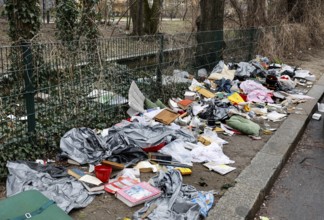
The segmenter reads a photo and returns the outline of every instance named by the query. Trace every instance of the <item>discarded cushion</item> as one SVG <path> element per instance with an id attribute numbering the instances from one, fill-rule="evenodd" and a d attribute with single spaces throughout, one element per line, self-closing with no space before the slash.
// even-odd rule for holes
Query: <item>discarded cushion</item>
<path id="1" fill-rule="evenodd" d="M 260 126 L 257 124 L 241 116 L 235 115 L 228 120 L 226 120 L 226 124 L 235 129 L 245 134 L 250 135 L 258 136 L 259 134 Z"/>

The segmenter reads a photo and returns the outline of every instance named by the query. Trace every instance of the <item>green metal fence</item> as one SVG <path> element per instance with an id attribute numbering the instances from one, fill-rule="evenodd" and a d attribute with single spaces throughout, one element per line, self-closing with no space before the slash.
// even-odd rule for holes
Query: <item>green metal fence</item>
<path id="1" fill-rule="evenodd" d="M 187 82 L 172 78 L 173 70 L 178 69 L 188 71 L 191 75 L 196 75 L 198 69 L 205 68 L 209 70 L 216 65 L 220 58 L 233 62 L 252 59 L 257 44 L 258 38 L 256 29 L 247 30 L 233 30 L 178 34 L 174 35 L 161 35 L 138 37 L 127 37 L 104 39 L 89 41 L 44 43 L 27 43 L 11 46 L 0 46 L 0 174 L 0 178 L 5 176 L 5 164 L 7 160 L 46 158 L 58 149 L 60 137 L 67 131 L 74 127 L 106 128 L 126 118 L 128 90 L 133 79 L 147 98 L 154 100 L 159 99 L 166 102 L 169 97 L 181 97 L 188 86 Z M 96 91 L 104 91 L 102 98 L 94 98 L 90 96 Z"/>

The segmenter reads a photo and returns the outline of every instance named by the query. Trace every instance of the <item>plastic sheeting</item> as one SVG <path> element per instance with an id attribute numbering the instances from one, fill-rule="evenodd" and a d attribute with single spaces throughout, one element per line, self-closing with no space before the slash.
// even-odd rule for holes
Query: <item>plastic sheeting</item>
<path id="1" fill-rule="evenodd" d="M 34 189 L 39 191 L 50 199 L 55 201 L 59 207 L 67 213 L 76 208 L 82 208 L 87 206 L 93 201 L 94 197 L 93 195 L 89 195 L 88 192 L 81 183 L 68 175 L 64 169 L 48 165 L 41 165 L 31 162 L 7 162 L 7 166 L 9 173 L 6 186 L 7 192 L 7 198 L 23 191 Z"/>
<path id="2" fill-rule="evenodd" d="M 158 151 L 165 154 L 171 155 L 172 157 L 173 158 L 181 163 L 191 166 L 193 165 L 191 161 L 192 159 L 190 151 L 186 149 L 185 148 L 186 143 L 182 140 L 178 139 L 168 144 Z"/>
<path id="3" fill-rule="evenodd" d="M 147 126 L 136 122 L 128 123 L 118 124 L 110 128 L 109 129 L 105 137 L 97 136 L 90 128 L 75 128 L 70 130 L 61 138 L 60 147 L 62 151 L 62 155 L 70 158 L 81 164 L 88 164 L 86 163 L 94 164 L 98 163 L 104 159 L 107 159 L 121 163 L 126 163 L 133 164 L 148 157 L 147 156 L 143 149 L 144 148 L 155 146 L 164 143 L 169 143 L 171 140 L 180 139 L 186 142 L 196 142 L 195 137 L 188 130 L 180 129 L 175 130 L 169 127 L 159 124 L 151 126 Z"/>
<path id="4" fill-rule="evenodd" d="M 105 151 L 106 151 L 104 142 L 101 136 L 96 135 L 94 131 L 89 128 L 74 128 L 64 134 L 60 141 L 60 147 L 62 151 L 62 156 L 66 156 L 76 161 L 81 164 L 93 163 L 97 163 L 97 162 L 102 160 L 105 156 Z"/>
<path id="5" fill-rule="evenodd" d="M 138 147 L 143 148 L 154 146 L 160 144 L 164 142 L 169 142 L 173 139 L 179 139 L 190 142 L 196 142 L 195 137 L 187 131 L 183 129 L 174 130 L 166 125 L 159 124 L 152 126 L 148 126 L 142 125 L 138 123 L 132 123 L 122 127 L 118 127 L 114 126 L 110 129 L 108 134 L 105 138 L 105 143 L 110 146 L 129 145 Z"/>
<path id="6" fill-rule="evenodd" d="M 235 70 L 229 70 L 228 66 L 223 62 L 225 61 L 219 61 L 219 63 L 215 66 L 210 75 L 208 78 L 208 79 L 213 80 L 219 80 L 223 78 L 225 79 L 234 80 Z"/>
<path id="7" fill-rule="evenodd" d="M 141 219 L 142 214 L 146 212 L 151 205 L 157 204 L 157 208 L 153 210 L 151 214 L 148 215 L 147 219 L 156 220 L 154 219 L 165 220 L 196 220 L 200 219 L 200 215 L 204 216 L 207 213 L 211 206 L 210 204 L 200 206 L 198 200 L 201 200 L 199 193 L 193 186 L 182 184 L 182 177 L 179 171 L 175 170 L 172 170 L 167 172 L 160 171 L 158 176 L 153 177 L 150 181 L 152 185 L 162 190 L 162 196 L 156 199 L 146 203 L 143 208 L 134 213 L 133 219 L 137 220 Z M 209 193 L 208 197 L 213 199 L 213 195 Z"/>
<path id="8" fill-rule="evenodd" d="M 202 162 L 214 162 L 218 164 L 227 164 L 234 163 L 234 161 L 230 160 L 223 152 L 222 147 L 216 143 L 211 143 L 210 145 L 206 146 L 200 146 L 195 148 L 191 151 L 192 159 L 193 157 L 192 161 L 195 162 L 201 163 Z"/>
<path id="9" fill-rule="evenodd" d="M 237 64 L 238 66 L 237 70 L 236 68 L 235 76 L 236 76 L 240 77 L 238 78 L 245 77 L 247 78 L 250 77 L 252 73 L 256 70 L 256 66 L 255 68 L 252 64 L 245 62 L 241 62 Z"/>

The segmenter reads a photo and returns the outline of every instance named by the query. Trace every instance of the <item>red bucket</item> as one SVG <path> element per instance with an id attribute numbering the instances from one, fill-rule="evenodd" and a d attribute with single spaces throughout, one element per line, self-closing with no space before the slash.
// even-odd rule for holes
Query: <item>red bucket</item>
<path id="1" fill-rule="evenodd" d="M 102 181 L 103 182 L 108 182 L 109 178 L 110 180 L 111 171 L 112 173 L 112 168 L 111 166 L 101 165 L 97 165 L 99 166 L 95 166 L 95 173 L 96 177 Z"/>

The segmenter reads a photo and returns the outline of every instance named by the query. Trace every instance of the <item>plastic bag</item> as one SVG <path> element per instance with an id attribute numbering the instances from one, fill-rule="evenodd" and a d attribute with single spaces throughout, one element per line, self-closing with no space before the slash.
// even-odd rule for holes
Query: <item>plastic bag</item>
<path id="1" fill-rule="evenodd" d="M 171 155 L 172 157 L 173 158 L 181 163 L 191 166 L 193 165 L 191 161 L 192 161 L 192 157 L 190 151 L 185 148 L 184 146 L 186 145 L 184 141 L 179 139 L 168 144 L 158 151 L 165 154 Z"/>
<path id="2" fill-rule="evenodd" d="M 221 146 L 214 142 L 207 146 L 202 146 L 194 148 L 191 152 L 192 157 L 192 161 L 195 162 L 201 163 L 202 162 L 214 162 L 217 164 L 228 164 L 233 163 L 235 162 L 231 160 L 224 154 Z"/>

